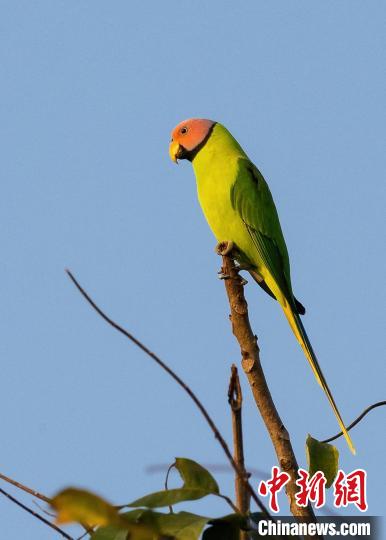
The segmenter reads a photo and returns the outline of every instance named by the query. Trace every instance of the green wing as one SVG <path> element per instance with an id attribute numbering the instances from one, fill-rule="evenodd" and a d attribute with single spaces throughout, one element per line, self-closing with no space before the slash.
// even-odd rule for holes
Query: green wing
<path id="1" fill-rule="evenodd" d="M 242 158 L 239 162 L 239 170 L 231 194 L 231 201 L 234 208 L 241 217 L 256 249 L 256 266 L 262 265 L 266 268 L 287 301 L 282 307 L 290 325 L 304 352 L 317 380 L 326 394 L 343 433 L 352 452 L 355 453 L 355 449 L 327 383 L 299 316 L 301 313 L 299 304 L 293 296 L 290 277 L 290 270 L 288 254 L 276 209 L 268 186 L 260 172 L 248 159 Z"/>
<path id="2" fill-rule="evenodd" d="M 240 215 L 246 227 L 257 252 L 257 256 L 266 267 L 288 301 L 293 304 L 294 300 L 292 291 L 289 260 L 287 249 L 281 228 L 276 208 L 269 188 L 260 171 L 248 159 L 240 159 L 238 174 L 231 193 L 231 201 L 234 208 Z"/>

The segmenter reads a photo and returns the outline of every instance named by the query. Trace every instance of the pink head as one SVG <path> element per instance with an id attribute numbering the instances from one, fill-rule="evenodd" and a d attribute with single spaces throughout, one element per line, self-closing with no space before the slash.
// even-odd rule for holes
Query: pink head
<path id="1" fill-rule="evenodd" d="M 206 142 L 208 139 L 216 122 L 211 120 L 194 118 L 186 120 L 177 125 L 172 132 L 172 137 L 169 148 L 169 154 L 172 160 L 176 163 L 178 159 L 187 159 L 191 161 Z"/>

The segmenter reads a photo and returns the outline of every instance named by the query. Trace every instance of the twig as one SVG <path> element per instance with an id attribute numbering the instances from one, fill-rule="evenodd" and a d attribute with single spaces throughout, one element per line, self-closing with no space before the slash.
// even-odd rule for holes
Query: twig
<path id="1" fill-rule="evenodd" d="M 233 363 L 231 369 L 231 376 L 228 391 L 228 401 L 231 409 L 232 427 L 234 454 L 234 458 L 240 469 L 243 473 L 243 476 L 237 473 L 235 475 L 235 483 L 236 505 L 240 513 L 245 515 L 249 512 L 250 498 L 248 491 L 245 488 L 245 481 L 250 477 L 245 468 L 243 442 L 242 419 L 242 392 L 239 378 L 237 368 Z M 249 536 L 246 531 L 240 531 L 238 536 L 240 540 L 248 540 Z"/>
<path id="2" fill-rule="evenodd" d="M 245 515 L 249 510 L 249 494 L 245 489 L 245 480 L 250 477 L 245 468 L 243 442 L 242 417 L 242 394 L 240 382 L 236 366 L 233 364 L 231 367 L 231 375 L 228 392 L 228 400 L 231 409 L 232 425 L 234 452 L 234 459 L 243 473 L 242 477 L 238 474 L 235 475 L 235 482 L 236 504 L 240 513 Z"/>
<path id="3" fill-rule="evenodd" d="M 82 540 L 88 535 L 92 534 L 93 531 L 89 532 L 91 531 L 86 530 L 83 534 L 76 539 L 77 540 Z"/>
<path id="4" fill-rule="evenodd" d="M 1 473 L 0 474 L 0 479 L 5 481 L 24 491 L 29 494 L 49 504 L 51 501 L 51 499 L 35 490 L 24 485 Z"/>
<path id="5" fill-rule="evenodd" d="M 93 308 L 102 318 L 106 322 L 134 343 L 139 348 L 156 362 L 163 370 L 167 372 L 188 395 L 192 399 L 204 418 L 218 441 L 235 472 L 242 474 L 233 458 L 228 446 L 211 417 L 199 399 L 186 383 L 157 355 L 130 333 L 104 313 L 96 304 L 88 294 L 81 286 L 70 271 L 66 269 L 66 273 L 82 295 Z M 256 494 L 249 482 L 246 482 L 246 487 L 256 504 L 265 515 L 271 517 L 268 510 L 260 499 Z"/>
<path id="6" fill-rule="evenodd" d="M 51 499 L 38 491 L 28 487 L 29 486 L 24 485 L 17 481 L 1 473 L 0 474 L 0 479 L 5 481 L 16 487 L 21 490 L 49 504 L 51 503 Z M 92 530 L 85 524 L 81 523 L 81 525 L 85 530 L 87 534 L 91 534 Z M 47 511 L 43 509 L 38 506 L 41 510 L 43 512 L 50 515 Z"/>
<path id="7" fill-rule="evenodd" d="M 386 401 L 381 401 L 376 403 L 375 403 L 368 407 L 347 427 L 347 431 L 351 430 L 354 427 L 372 410 L 378 407 L 386 405 Z M 320 442 L 327 443 L 328 443 L 335 440 L 344 434 L 342 433 L 344 432 L 339 432 L 339 433 L 329 438 L 322 441 Z"/>
<path id="8" fill-rule="evenodd" d="M 32 515 L 36 518 L 44 523 L 53 529 L 60 534 L 65 538 L 69 540 L 75 540 L 64 531 L 46 519 L 42 516 L 31 509 L 19 501 L 7 492 L 0 488 L 0 493 L 2 494 L 14 503 Z"/>
<path id="9" fill-rule="evenodd" d="M 213 494 L 216 496 L 225 500 L 235 513 L 239 513 L 240 511 L 239 509 L 228 496 L 227 496 L 220 493 L 218 494 Z"/>
<path id="10" fill-rule="evenodd" d="M 242 358 L 242 367 L 247 377 L 256 403 L 267 429 L 275 450 L 281 469 L 290 475 L 290 480 L 286 485 L 286 492 L 289 499 L 290 509 L 295 518 L 301 520 L 305 518 L 315 522 L 315 515 L 310 505 L 304 508 L 297 505 L 295 496 L 298 489 L 296 483 L 298 472 L 298 467 L 295 455 L 291 444 L 289 435 L 278 413 L 274 403 L 261 366 L 257 338 L 252 331 L 249 320 L 247 303 L 245 299 L 243 286 L 232 256 L 226 254 L 227 243 L 224 243 L 222 253 L 220 248 L 218 252 L 222 255 L 222 274 L 227 277 L 224 281 L 231 311 L 230 318 L 232 325 L 232 330 L 240 346 Z"/>
<path id="11" fill-rule="evenodd" d="M 32 500 L 33 504 L 44 514 L 48 516 L 53 519 L 56 518 L 56 514 L 53 512 L 49 512 L 47 509 L 43 508 L 43 506 L 37 502 L 38 501 Z"/>
<path id="12" fill-rule="evenodd" d="M 164 484 L 165 490 L 168 490 L 168 481 L 171 470 L 175 467 L 176 463 L 174 462 L 171 464 L 170 464 L 167 470 Z M 172 505 L 169 505 L 169 511 L 172 515 L 173 512 L 173 508 Z"/>

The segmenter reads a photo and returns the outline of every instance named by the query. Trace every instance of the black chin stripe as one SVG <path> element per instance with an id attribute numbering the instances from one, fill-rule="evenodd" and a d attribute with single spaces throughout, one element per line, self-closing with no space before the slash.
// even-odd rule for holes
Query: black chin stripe
<path id="1" fill-rule="evenodd" d="M 207 134 L 203 140 L 192 150 L 188 150 L 182 146 L 180 144 L 180 150 L 178 153 L 177 158 L 180 159 L 188 159 L 191 163 L 200 150 L 204 147 L 211 135 L 214 128 L 216 124 L 216 121 L 210 128 Z"/>

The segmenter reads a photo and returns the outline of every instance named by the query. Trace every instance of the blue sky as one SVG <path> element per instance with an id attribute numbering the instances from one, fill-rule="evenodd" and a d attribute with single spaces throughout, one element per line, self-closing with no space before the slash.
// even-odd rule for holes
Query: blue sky
<path id="1" fill-rule="evenodd" d="M 49 495 L 68 485 L 87 486 L 119 504 L 163 486 L 163 474 L 147 474 L 146 467 L 184 455 L 203 463 L 225 463 L 220 449 L 190 401 L 161 370 L 98 318 L 76 292 L 63 271 L 68 266 L 105 310 L 161 355 L 197 392 L 229 441 L 231 430 L 225 394 L 231 363 L 240 361 L 238 350 L 230 331 L 224 288 L 216 276 L 220 261 L 213 251 L 215 243 L 196 201 L 194 176 L 189 163 L 174 166 L 166 154 L 171 130 L 177 122 L 192 116 L 211 117 L 227 125 L 265 176 L 274 194 L 290 254 L 295 293 L 308 309 L 304 322 L 347 423 L 366 406 L 385 397 L 384 343 L 385 265 L 383 226 L 385 202 L 385 3 L 375 1 L 273 2 L 194 2 L 2 1 L 0 22 L 1 182 L 2 252 L 1 279 L 1 471 Z M 308 432 L 322 439 L 337 432 L 337 424 L 277 304 L 250 283 L 246 288 L 253 326 L 259 337 L 263 365 L 276 403 L 291 436 L 300 463 L 305 465 L 304 442 Z M 360 466 L 368 471 L 368 495 L 371 515 L 384 513 L 384 411 L 377 409 L 351 433 L 358 449 L 354 459 L 340 439 L 341 467 L 348 472 Z M 243 377 L 246 459 L 249 466 L 269 471 L 276 459 Z M 0 536 L 12 540 L 29 535 L 30 540 L 52 538 L 52 532 L 5 500 L 0 498 Z M 211 516 L 229 512 L 223 504 L 211 499 L 187 507 Z M 222 491 L 232 495 L 233 475 L 219 474 Z"/>

